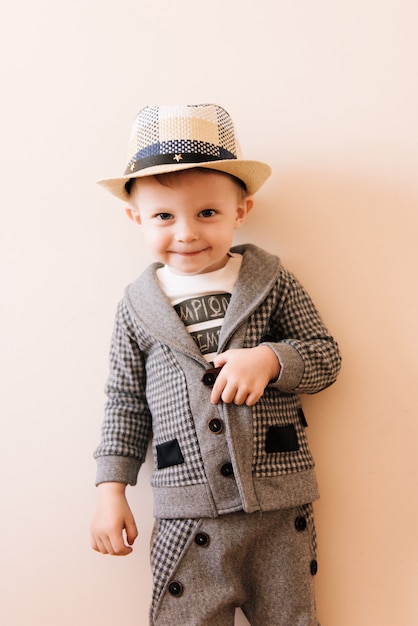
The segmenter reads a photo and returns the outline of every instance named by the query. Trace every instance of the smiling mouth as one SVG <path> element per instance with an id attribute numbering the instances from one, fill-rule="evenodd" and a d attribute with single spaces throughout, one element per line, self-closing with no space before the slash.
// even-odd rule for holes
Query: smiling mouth
<path id="1" fill-rule="evenodd" d="M 201 249 L 203 250 L 189 251 L 177 251 L 176 254 L 186 257 L 190 257 L 198 255 L 201 253 L 206 251 L 208 249 Z"/>

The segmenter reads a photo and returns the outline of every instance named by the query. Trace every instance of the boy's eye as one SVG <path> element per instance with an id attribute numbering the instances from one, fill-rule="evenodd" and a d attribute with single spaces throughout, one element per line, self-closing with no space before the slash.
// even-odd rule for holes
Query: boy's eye
<path id="1" fill-rule="evenodd" d="M 210 217 L 211 217 L 216 214 L 216 211 L 213 209 L 206 209 L 201 211 L 200 215 L 205 218 Z"/>
<path id="2" fill-rule="evenodd" d="M 158 220 L 165 221 L 169 220 L 172 218 L 171 214 L 161 212 L 163 213 L 158 213 L 156 216 Z"/>

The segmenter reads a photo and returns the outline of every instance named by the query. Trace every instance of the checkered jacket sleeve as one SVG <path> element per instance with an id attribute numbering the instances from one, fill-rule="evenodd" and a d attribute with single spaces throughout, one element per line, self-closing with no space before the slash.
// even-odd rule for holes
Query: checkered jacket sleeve
<path id="1" fill-rule="evenodd" d="M 105 389 L 107 400 L 102 430 L 101 442 L 94 455 L 98 465 L 97 483 L 110 481 L 114 482 L 127 482 L 132 485 L 136 483 L 138 471 L 144 461 L 151 436 L 151 416 L 145 394 L 145 357 L 139 346 L 138 339 L 139 330 L 132 327 L 132 321 L 127 310 L 126 303 L 122 301 L 118 308 L 110 349 L 110 371 Z"/>
<path id="2" fill-rule="evenodd" d="M 288 385 L 287 381 L 288 373 L 283 370 L 283 376 L 278 379 L 278 386 L 283 391 L 290 390 L 298 394 L 314 394 L 326 388 L 335 382 L 341 365 L 341 357 L 338 345 L 325 326 L 320 315 L 308 293 L 291 272 L 282 267 L 279 284 L 281 293 L 277 300 L 277 307 L 270 320 L 272 334 L 277 337 L 278 343 L 273 347 L 277 352 L 280 361 L 286 363 L 289 352 L 286 347 L 294 348 L 299 356 L 300 371 L 297 375 L 298 381 L 294 384 L 294 372 L 291 372 L 289 378 L 292 382 Z"/>

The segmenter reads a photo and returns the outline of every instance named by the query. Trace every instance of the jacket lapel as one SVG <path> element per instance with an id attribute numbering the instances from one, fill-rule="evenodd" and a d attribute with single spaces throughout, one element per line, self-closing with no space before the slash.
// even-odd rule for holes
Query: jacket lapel
<path id="1" fill-rule="evenodd" d="M 154 263 L 145 269 L 143 273 L 135 282 L 128 286 L 125 294 L 132 309 L 144 329 L 158 341 L 201 361 L 205 362 L 198 348 L 173 307 L 159 286 L 156 271 L 162 264 Z"/>
<path id="2" fill-rule="evenodd" d="M 148 267 L 138 279 L 127 288 L 126 296 L 131 308 L 145 330 L 157 340 L 198 360 L 205 363 L 200 351 L 169 301 L 164 294 L 159 285 L 156 273 L 157 268 L 162 266 L 158 263 L 154 263 Z M 231 338 L 241 326 L 244 330 L 248 318 L 267 296 L 278 276 L 280 263 L 279 259 L 254 245 L 247 244 L 232 248 L 232 252 L 237 252 L 243 255 L 243 259 L 239 276 L 223 322 L 219 343 L 219 351 L 222 351 Z"/>
<path id="3" fill-rule="evenodd" d="M 239 327 L 245 328 L 249 317 L 260 305 L 265 299 L 279 277 L 280 260 L 275 256 L 250 243 L 235 247 L 230 250 L 244 255 L 238 279 L 223 322 L 219 343 L 219 351 L 223 351 L 228 343 Z"/>

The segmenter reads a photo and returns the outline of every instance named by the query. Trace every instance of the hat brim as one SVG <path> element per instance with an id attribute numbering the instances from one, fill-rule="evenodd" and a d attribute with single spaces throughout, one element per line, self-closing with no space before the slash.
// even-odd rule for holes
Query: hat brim
<path id="1" fill-rule="evenodd" d="M 243 181 L 246 186 L 249 195 L 254 194 L 262 185 L 271 174 L 271 170 L 270 166 L 263 162 L 248 160 L 235 160 L 230 159 L 198 163 L 180 163 L 155 165 L 122 177 L 105 179 L 98 181 L 98 184 L 120 199 L 129 203 L 131 197 L 126 190 L 125 186 L 128 181 L 134 179 L 147 177 L 160 174 L 196 168 L 203 168 L 218 171 L 232 175 Z"/>

